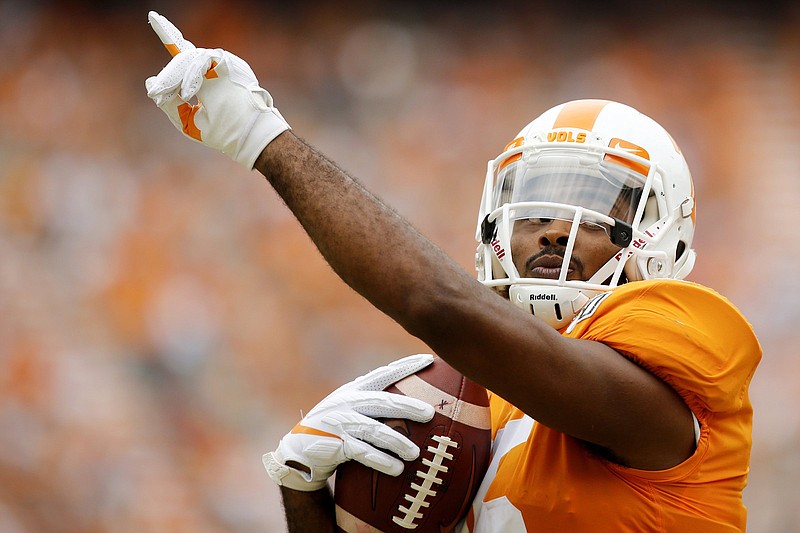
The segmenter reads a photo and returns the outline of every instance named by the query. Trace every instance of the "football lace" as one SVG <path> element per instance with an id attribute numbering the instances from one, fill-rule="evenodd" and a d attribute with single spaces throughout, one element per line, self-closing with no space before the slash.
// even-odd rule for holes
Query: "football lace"
<path id="1" fill-rule="evenodd" d="M 442 464 L 445 460 L 452 461 L 453 455 L 447 451 L 449 447 L 458 447 L 458 443 L 446 436 L 435 435 L 431 438 L 439 444 L 435 447 L 430 445 L 426 449 L 434 455 L 432 459 L 423 458 L 422 463 L 427 467 L 427 471 L 417 471 L 416 476 L 421 479 L 422 483 L 412 483 L 413 494 L 405 494 L 404 499 L 409 502 L 408 508 L 402 505 L 397 506 L 400 516 L 392 516 L 393 522 L 407 529 L 414 529 L 419 525 L 413 522 L 424 517 L 421 510 L 430 506 L 426 498 L 436 496 L 437 492 L 431 488 L 435 485 L 441 485 L 443 481 L 438 474 L 448 472 L 448 467 Z"/>

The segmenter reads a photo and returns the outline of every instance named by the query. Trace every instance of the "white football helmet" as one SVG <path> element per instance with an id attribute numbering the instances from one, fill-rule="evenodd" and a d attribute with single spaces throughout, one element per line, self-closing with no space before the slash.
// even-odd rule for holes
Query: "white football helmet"
<path id="1" fill-rule="evenodd" d="M 613 289 L 623 282 L 657 278 L 682 279 L 692 270 L 696 255 L 691 246 L 695 222 L 695 208 L 692 179 L 686 162 L 675 142 L 663 127 L 631 107 L 606 100 L 578 100 L 556 106 L 529 123 L 496 159 L 489 161 L 476 234 L 479 244 L 476 256 L 478 279 L 487 286 L 507 288 L 509 299 L 515 304 L 541 318 L 557 329 L 565 327 L 593 296 Z M 558 279 L 523 278 L 514 265 L 511 238 L 515 221 L 520 219 L 566 220 L 572 223 Z M 586 281 L 566 281 L 567 273 L 580 224 L 602 227 L 620 251 Z"/>

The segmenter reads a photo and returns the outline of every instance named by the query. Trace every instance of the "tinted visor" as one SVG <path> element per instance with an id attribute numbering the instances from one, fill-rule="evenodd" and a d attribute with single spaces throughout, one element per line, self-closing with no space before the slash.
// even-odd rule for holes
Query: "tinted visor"
<path id="1" fill-rule="evenodd" d="M 628 223 L 632 223 L 639 203 L 646 178 L 642 174 L 614 163 L 598 162 L 583 164 L 575 157 L 555 157 L 540 157 L 535 164 L 528 164 L 524 158 L 510 163 L 499 171 L 494 200 L 494 208 L 510 203 L 529 202 L 548 202 L 582 207 Z M 569 212 L 555 207 L 536 207 L 515 209 L 514 218 L 556 218 L 571 219 Z"/>

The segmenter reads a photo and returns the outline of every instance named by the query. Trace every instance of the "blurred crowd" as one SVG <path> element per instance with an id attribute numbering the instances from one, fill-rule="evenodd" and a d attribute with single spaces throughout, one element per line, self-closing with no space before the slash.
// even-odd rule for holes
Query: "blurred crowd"
<path id="1" fill-rule="evenodd" d="M 425 348 L 338 280 L 262 177 L 181 136 L 145 95 L 144 78 L 156 74 L 169 58 L 145 20 L 149 8 L 166 15 L 197 45 L 225 48 L 247 59 L 295 130 L 369 185 L 468 269 L 473 270 L 475 221 L 486 165 L 529 120 L 551 106 L 573 98 L 600 97 L 629 103 L 662 123 L 680 143 L 694 175 L 698 206 L 697 265 L 691 279 L 715 288 L 741 308 L 760 336 L 765 356 L 752 384 L 755 424 L 750 484 L 745 493 L 751 532 L 800 531 L 800 387 L 797 324 L 800 319 L 799 249 L 796 228 L 800 227 L 800 9 L 775 4 L 672 2 L 670 7 L 644 9 L 638 3 L 512 4 L 397 2 L 193 2 L 147 2 L 132 8 L 126 3 L 0 1 L 0 323 L 0 529 L 3 533 L 184 531 L 193 533 L 279 531 L 284 528 L 278 492 L 265 475 L 260 460 L 305 411 L 336 386 L 378 365 Z"/>

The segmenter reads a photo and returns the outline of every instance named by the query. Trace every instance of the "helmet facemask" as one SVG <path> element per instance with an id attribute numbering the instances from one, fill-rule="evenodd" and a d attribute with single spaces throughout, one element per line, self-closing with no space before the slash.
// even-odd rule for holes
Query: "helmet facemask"
<path id="1" fill-rule="evenodd" d="M 565 326 L 591 297 L 614 288 L 627 280 L 625 265 L 631 257 L 659 258 L 662 265 L 669 262 L 662 251 L 647 252 L 645 244 L 653 239 L 653 235 L 639 230 L 647 202 L 641 202 L 642 197 L 655 199 L 654 182 L 661 183 L 657 166 L 625 151 L 610 149 L 592 151 L 576 150 L 571 146 L 558 146 L 551 143 L 543 146 L 531 145 L 514 148 L 502 154 L 489 165 L 479 237 L 480 241 L 477 260 L 480 281 L 486 285 L 508 291 L 511 301 L 535 314 L 557 328 Z M 516 266 L 511 245 L 515 226 L 522 221 L 531 224 L 545 224 L 554 219 L 567 221 L 572 225 L 566 245 L 557 249 L 563 258 L 558 279 L 524 277 Z M 575 246 L 583 233 L 578 231 L 582 226 L 586 231 L 601 232 L 619 249 L 596 272 L 588 273 L 588 280 L 567 280 Z"/>
<path id="2" fill-rule="evenodd" d="M 527 125 L 501 155 L 489 162 L 478 220 L 476 265 L 479 281 L 506 294 L 513 303 L 541 318 L 557 329 L 564 328 L 593 296 L 612 290 L 622 283 L 655 278 L 683 279 L 691 270 L 696 256 L 691 246 L 694 230 L 695 208 L 692 182 L 686 161 L 671 136 L 656 122 L 627 105 L 603 100 L 577 100 L 552 107 Z M 559 234 L 558 254 L 550 250 L 545 260 L 531 262 L 530 258 L 514 258 L 512 243 L 516 224 L 523 220 L 547 222 L 556 219 L 565 221 L 540 231 L 526 226 L 515 242 L 526 256 L 549 244 L 548 238 L 534 242 L 538 235 Z M 588 271 L 568 270 L 576 249 L 589 259 Z M 606 232 L 607 245 L 588 234 L 589 229 Z M 610 258 L 598 268 L 607 247 Z M 556 277 L 554 271 L 560 255 L 563 259 Z M 525 266 L 521 275 L 517 266 Z M 565 241 L 566 228 L 571 229 Z"/>

